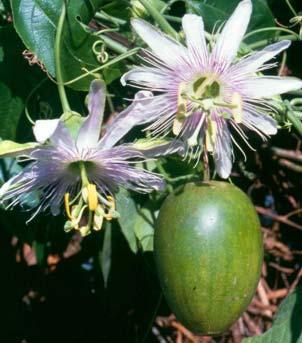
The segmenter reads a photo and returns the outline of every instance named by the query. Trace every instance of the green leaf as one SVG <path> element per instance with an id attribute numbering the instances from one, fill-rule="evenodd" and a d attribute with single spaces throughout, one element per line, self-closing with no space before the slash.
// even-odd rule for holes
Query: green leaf
<path id="1" fill-rule="evenodd" d="M 20 144 L 12 141 L 6 140 L 2 141 L 0 141 L 0 157 L 13 157 L 19 155 L 23 153 L 26 153 L 30 151 L 39 145 L 40 144 L 34 143 L 28 143 Z"/>
<path id="2" fill-rule="evenodd" d="M 136 219 L 134 225 L 134 230 L 136 237 L 139 242 L 139 246 L 144 251 L 142 252 L 153 251 L 153 243 L 154 233 L 153 220 L 151 212 L 147 209 L 146 208 L 142 208 L 137 214 Z"/>
<path id="3" fill-rule="evenodd" d="M 302 320 L 301 322 L 302 314 L 302 288 L 298 288 L 298 289 L 288 296 L 286 298 L 280 305 L 278 313 L 273 323 L 273 327 L 263 334 L 264 335 L 248 338 L 243 340 L 244 343 L 275 343 L 279 342 L 286 343 L 302 343 Z"/>
<path id="4" fill-rule="evenodd" d="M 14 24 L 17 31 L 27 48 L 35 53 L 40 61 L 44 64 L 49 73 L 55 77 L 54 46 L 57 23 L 61 12 L 62 4 L 62 0 L 13 0 L 11 3 L 14 19 Z M 82 68 L 92 69 L 100 65 L 99 64 L 92 50 L 92 46 L 99 38 L 86 31 L 81 24 L 88 25 L 93 16 L 104 0 L 90 0 L 88 1 L 69 1 L 67 15 L 62 36 L 61 58 L 64 81 L 68 81 L 82 74 Z M 92 77 L 87 77 L 73 84 L 70 87 L 80 90 L 88 90 Z"/>
<path id="5" fill-rule="evenodd" d="M 119 219 L 119 223 L 122 231 L 128 243 L 131 250 L 136 254 L 139 248 L 144 252 L 153 251 L 153 243 L 154 229 L 153 225 L 154 219 L 151 212 L 148 208 L 143 207 L 138 209 L 138 207 L 133 199 L 127 191 L 121 190 L 118 194 L 116 198 L 117 202 L 117 209 L 120 215 Z"/>
<path id="6" fill-rule="evenodd" d="M 205 27 L 208 32 L 211 32 L 229 18 L 240 0 L 201 0 L 186 0 L 187 9 L 190 13 L 194 13 L 202 16 L 205 23 Z M 253 0 L 253 11 L 250 23 L 247 31 L 252 31 L 256 29 L 275 26 L 274 16 L 268 6 L 266 0 Z M 246 42 L 252 42 L 263 39 L 274 37 L 276 32 L 268 32 L 256 34 L 250 37 Z"/>
<path id="7" fill-rule="evenodd" d="M 120 216 L 118 219 L 122 232 L 129 245 L 130 249 L 135 253 L 138 251 L 137 240 L 134 231 L 134 224 L 136 220 L 137 212 L 136 205 L 134 201 L 126 190 L 120 190 L 116 197 L 117 207 L 117 211 L 119 212 Z"/>
<path id="8" fill-rule="evenodd" d="M 100 263 L 103 277 L 104 281 L 105 289 L 107 286 L 110 272 L 111 264 L 111 258 L 112 246 L 111 241 L 112 237 L 112 230 L 111 223 L 107 222 L 107 226 L 106 224 L 104 231 L 105 229 L 103 244 L 102 250 L 99 257 L 100 259 Z"/>
<path id="9" fill-rule="evenodd" d="M 16 96 L 14 97 L 9 89 L 4 83 L 0 82 L 0 118 L 1 122 L 0 131 L 0 137 L 4 139 L 15 139 L 17 131 L 17 127 L 22 113 L 24 108 L 23 102 L 21 98 Z"/>

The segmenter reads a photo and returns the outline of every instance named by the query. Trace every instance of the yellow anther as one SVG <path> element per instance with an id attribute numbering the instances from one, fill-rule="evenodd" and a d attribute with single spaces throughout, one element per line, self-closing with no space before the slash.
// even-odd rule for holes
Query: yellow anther
<path id="1" fill-rule="evenodd" d="M 176 117 L 173 122 L 173 130 L 172 128 L 173 134 L 177 136 L 180 132 L 182 127 L 183 121 L 179 119 Z"/>
<path id="2" fill-rule="evenodd" d="M 181 119 L 186 115 L 187 107 L 187 102 L 185 98 L 184 100 L 183 94 L 186 90 L 187 86 L 185 83 L 180 83 L 178 90 L 178 94 L 177 109 L 176 117 L 177 119 Z"/>
<path id="3" fill-rule="evenodd" d="M 110 208 L 108 212 L 104 214 L 104 218 L 109 221 L 113 219 L 113 218 L 112 214 L 114 213 L 116 208 L 115 203 L 115 201 L 113 197 L 111 196 L 107 196 L 107 200 L 108 200 L 110 204 Z"/>
<path id="4" fill-rule="evenodd" d="M 70 194 L 69 193 L 65 193 L 64 198 L 65 209 L 66 213 L 69 218 L 70 219 L 72 220 L 71 212 L 70 211 L 70 207 L 69 198 Z"/>
<path id="5" fill-rule="evenodd" d="M 107 200 L 110 202 L 111 208 L 114 212 L 116 208 L 115 202 L 115 199 L 111 196 L 107 196 Z"/>
<path id="6" fill-rule="evenodd" d="M 93 229 L 97 231 L 101 230 L 104 216 L 103 215 L 99 216 L 98 217 L 95 213 L 94 218 Z"/>
<path id="7" fill-rule="evenodd" d="M 96 185 L 92 184 L 88 184 L 87 186 L 88 198 L 87 200 L 89 209 L 91 211 L 95 211 L 98 205 L 98 196 L 96 188 Z"/>
<path id="8" fill-rule="evenodd" d="M 241 95 L 237 92 L 234 92 L 232 96 L 232 100 L 231 103 L 234 107 L 232 109 L 232 114 L 235 122 L 238 123 L 242 123 L 243 115 L 243 110 L 242 99 Z"/>
<path id="9" fill-rule="evenodd" d="M 78 229 L 79 230 L 82 237 L 84 237 L 90 234 L 91 232 L 90 227 L 86 225 L 87 226 L 83 226 Z"/>

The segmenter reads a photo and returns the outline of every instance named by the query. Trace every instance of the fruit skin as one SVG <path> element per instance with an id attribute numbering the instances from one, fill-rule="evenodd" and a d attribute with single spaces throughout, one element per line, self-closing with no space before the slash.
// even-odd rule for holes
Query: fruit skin
<path id="1" fill-rule="evenodd" d="M 155 260 L 160 281 L 165 297 L 171 309 L 179 320 L 189 329 L 195 333 L 207 335 L 215 335 L 226 331 L 239 317 L 249 304 L 254 294 L 259 280 L 263 258 L 263 243 L 259 220 L 253 205 L 245 193 L 233 185 L 223 182 L 212 181 L 207 183 L 194 184 L 189 183 L 166 198 L 162 206 L 156 224 L 154 240 L 154 250 Z"/>

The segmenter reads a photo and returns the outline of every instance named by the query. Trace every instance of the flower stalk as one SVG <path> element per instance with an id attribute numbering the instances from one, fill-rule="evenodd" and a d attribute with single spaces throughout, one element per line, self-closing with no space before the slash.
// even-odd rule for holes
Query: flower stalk
<path id="1" fill-rule="evenodd" d="M 170 35 L 174 38 L 178 40 L 179 38 L 178 34 L 165 18 L 163 14 L 162 14 L 147 0 L 139 0 L 141 3 L 146 9 L 157 23 L 163 31 Z"/>
<path id="2" fill-rule="evenodd" d="M 64 23 L 65 18 L 66 14 L 66 1 L 64 0 L 62 3 L 62 8 L 57 27 L 56 35 L 55 40 L 54 55 L 55 53 L 55 63 L 56 73 L 57 85 L 61 103 L 62 105 L 63 111 L 64 113 L 71 112 L 66 93 L 64 86 L 63 75 L 62 77 L 61 60 L 61 42 Z"/>

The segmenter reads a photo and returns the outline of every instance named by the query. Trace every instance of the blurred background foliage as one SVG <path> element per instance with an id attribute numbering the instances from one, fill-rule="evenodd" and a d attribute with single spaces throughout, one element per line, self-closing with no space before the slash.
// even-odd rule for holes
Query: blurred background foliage
<path id="1" fill-rule="evenodd" d="M 39 199 L 38 194 L 29 198 L 24 208 L 11 211 L 0 210 L 0 343 L 83 342 L 241 342 L 244 337 L 263 333 L 272 326 L 272 319 L 281 300 L 298 285 L 302 276 L 302 218 L 301 211 L 302 177 L 301 127 L 300 118 L 290 118 L 285 105 L 279 119 L 281 129 L 278 134 L 265 144 L 251 134 L 251 143 L 258 151 L 247 150 L 247 163 L 236 150 L 236 161 L 231 178 L 233 182 L 249 194 L 257 207 L 262 222 L 266 252 L 261 283 L 249 309 L 232 329 L 223 336 L 215 338 L 197 337 L 188 332 L 174 318 L 161 295 L 152 257 L 154 221 L 163 199 L 175 187 L 183 182 L 200 177 L 202 171 L 174 157 L 148 163 L 147 168 L 164 174 L 168 185 L 165 192 L 148 196 L 131 194 L 122 190 L 117 197 L 121 220 L 111 222 L 99 233 L 95 232 L 83 239 L 75 232 L 66 234 L 63 230 L 64 217 L 39 216 L 26 225 L 30 209 Z M 27 118 L 37 119 L 59 117 L 62 111 L 55 82 L 54 40 L 57 23 L 63 0 L 0 0 L 0 138 L 22 142 L 33 141 L 31 125 Z M 106 81 L 109 93 L 106 111 L 108 121 L 129 103 L 126 99 L 133 98 L 134 90 L 120 85 L 119 78 L 132 64 L 140 62 L 135 45 L 142 46 L 131 30 L 129 20 L 133 17 L 141 17 L 153 22 L 152 17 L 139 0 L 91 0 L 87 1 L 70 1 L 62 41 L 62 64 L 64 79 L 67 82 L 87 72 L 100 74 Z M 273 29 L 256 33 L 255 30 L 293 25 L 293 14 L 285 0 L 253 0 L 254 10 L 249 32 L 255 32 L 246 39 L 242 49 L 259 48 L 289 33 Z M 151 5 L 162 13 L 176 30 L 180 30 L 180 18 L 186 11 L 202 15 L 205 21 L 206 29 L 210 33 L 230 15 L 239 0 L 195 0 L 173 1 L 150 0 Z M 245 342 L 282 342 L 271 338 L 285 334 L 283 343 L 301 342 L 302 323 L 296 327 L 297 318 L 302 314 L 301 291 L 292 295 L 282 307 L 271 331 L 265 336 Z M 275 73 L 302 77 L 302 45 L 299 35 L 301 21 L 292 27 L 297 36 Z M 92 74 L 68 84 L 68 97 L 74 110 L 85 114 L 84 100 Z M 0 176 L 2 182 L 19 172 L 23 166 L 7 158 L 0 161 Z M 290 2 L 297 13 L 302 11 L 301 0 Z M 138 127 L 125 139 L 130 140 L 141 134 Z"/>

